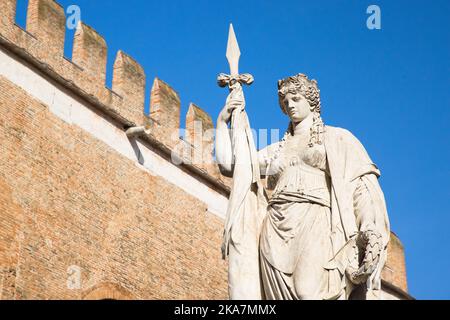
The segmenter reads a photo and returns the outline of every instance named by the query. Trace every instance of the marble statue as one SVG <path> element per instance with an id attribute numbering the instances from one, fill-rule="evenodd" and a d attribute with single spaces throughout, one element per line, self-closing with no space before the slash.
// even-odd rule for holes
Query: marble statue
<path id="1" fill-rule="evenodd" d="M 390 230 L 384 196 L 378 182 L 380 172 L 360 142 L 347 130 L 325 125 L 322 120 L 319 84 L 301 73 L 278 81 L 278 94 L 281 110 L 289 119 L 288 128 L 282 140 L 259 151 L 255 147 L 246 111 L 242 84 L 252 84 L 254 78 L 248 74 L 239 75 L 238 68 L 240 51 L 231 25 L 227 53 L 231 71 L 229 75 L 223 74 L 219 75 L 219 85 L 229 88 L 230 93 L 217 121 L 216 138 L 216 159 L 222 174 L 233 179 L 225 226 L 222 250 L 223 257 L 229 259 L 229 294 L 231 299 L 301 300 L 305 299 L 324 300 L 367 299 L 378 299 L 381 287 L 381 271 L 386 261 Z"/>

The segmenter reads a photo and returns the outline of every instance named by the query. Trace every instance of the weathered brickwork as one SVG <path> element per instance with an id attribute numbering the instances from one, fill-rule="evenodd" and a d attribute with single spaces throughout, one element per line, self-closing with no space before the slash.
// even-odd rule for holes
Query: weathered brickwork
<path id="1" fill-rule="evenodd" d="M 224 220 L 208 211 L 207 204 L 159 176 L 153 175 L 138 163 L 124 156 L 80 127 L 65 122 L 49 110 L 50 106 L 43 103 L 5 77 L 0 78 L 0 299 L 227 299 L 227 264 L 221 259 L 220 248 Z M 143 113 L 144 108 L 146 79 L 144 70 L 133 58 L 120 51 L 115 59 L 112 90 L 105 87 L 107 44 L 93 28 L 81 23 L 75 35 L 72 62 L 62 56 L 64 45 L 64 9 L 53 0 L 29 0 L 27 31 L 14 25 L 15 0 L 0 0 L 0 48 L 24 63 L 37 73 L 41 74 L 97 112 L 99 118 L 107 119 L 121 131 L 150 122 L 152 132 L 147 140 L 158 141 L 152 147 L 163 153 L 174 149 L 180 142 L 176 136 L 167 135 L 180 127 L 180 100 L 175 90 L 156 77 L 151 96 L 150 118 Z M 213 139 L 199 141 L 194 133 L 200 121 L 199 133 L 213 128 L 212 118 L 196 105 L 191 104 L 186 119 L 186 144 L 191 158 L 199 153 L 211 159 Z M 394 236 L 389 249 L 389 259 L 382 278 L 403 290 L 407 290 L 405 265 L 402 244 Z M 220 176 L 216 165 L 196 163 L 181 169 L 223 195 L 231 181 Z M 73 281 L 78 271 L 82 282 Z"/>
<path id="2" fill-rule="evenodd" d="M 382 274 L 383 279 L 392 284 L 396 286 L 406 292 L 408 292 L 407 280 L 406 273 L 406 266 L 403 246 L 401 242 L 396 235 L 392 233 L 390 241 L 388 248 L 388 259 Z"/>
<path id="3" fill-rule="evenodd" d="M 0 244 L 3 275 L 11 268 L 16 270 L 15 289 L 11 292 L 10 286 L 3 285 L 2 298 L 16 297 L 20 299 L 81 298 L 86 290 L 102 282 L 118 283 L 136 298 L 226 298 L 226 267 L 219 254 L 222 221 L 208 212 L 204 204 L 158 177 L 145 173 L 134 164 L 78 128 L 68 125 L 50 113 L 47 107 L 37 102 L 7 80 L 0 78 L 0 134 L 2 138 L 0 149 L 1 240 Z M 68 290 L 66 282 L 69 276 L 66 269 L 73 265 L 81 267 L 82 290 Z M 6 278 L 7 284 L 14 283 Z"/>

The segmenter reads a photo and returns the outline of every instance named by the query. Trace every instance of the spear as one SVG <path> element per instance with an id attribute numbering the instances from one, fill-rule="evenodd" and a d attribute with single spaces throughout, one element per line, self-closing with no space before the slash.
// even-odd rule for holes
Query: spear
<path id="1" fill-rule="evenodd" d="M 218 78 L 218 86 L 230 88 L 230 93 L 227 99 L 227 104 L 232 100 L 238 100 L 244 102 L 232 111 L 230 130 L 231 144 L 234 164 L 233 173 L 233 183 L 231 188 L 227 211 L 222 249 L 223 258 L 229 257 L 229 292 L 231 300 L 257 300 L 262 298 L 259 263 L 259 232 L 267 205 L 260 177 L 260 171 L 257 154 L 247 114 L 245 110 L 245 102 L 242 85 L 251 85 L 254 80 L 251 74 L 239 74 L 239 59 L 241 54 L 234 30 L 232 25 L 230 25 L 226 56 L 230 67 L 230 74 L 220 74 Z M 231 230 L 234 225 L 245 227 L 236 229 L 233 234 L 237 237 L 231 240 Z M 257 188 L 251 188 L 256 184 Z"/>

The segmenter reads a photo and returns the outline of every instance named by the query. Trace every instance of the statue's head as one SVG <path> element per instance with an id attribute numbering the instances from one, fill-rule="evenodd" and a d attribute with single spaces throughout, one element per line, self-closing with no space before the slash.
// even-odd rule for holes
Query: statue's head
<path id="1" fill-rule="evenodd" d="M 320 94 L 316 80 L 309 80 L 305 74 L 298 74 L 278 81 L 278 87 L 279 103 L 283 112 L 289 116 L 292 122 L 297 123 L 302 121 L 312 113 L 319 115 L 321 111 Z"/>

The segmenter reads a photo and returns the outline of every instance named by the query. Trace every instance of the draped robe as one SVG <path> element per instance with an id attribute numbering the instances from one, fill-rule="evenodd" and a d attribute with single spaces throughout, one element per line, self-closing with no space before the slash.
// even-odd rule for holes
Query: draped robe
<path id="1" fill-rule="evenodd" d="M 361 143 L 348 131 L 344 129 L 326 126 L 324 134 L 324 143 L 331 182 L 331 203 L 329 212 L 330 260 L 322 266 L 330 273 L 327 293 L 322 296 L 323 299 L 348 299 L 355 286 L 346 278 L 345 270 L 348 265 L 348 257 L 339 254 L 343 248 L 355 238 L 361 230 L 360 217 L 355 207 L 354 196 L 362 182 L 367 200 L 362 209 L 370 214 L 374 229 L 381 234 L 384 249 L 376 268 L 366 283 L 366 299 L 376 299 L 381 286 L 381 272 L 386 260 L 390 232 L 384 196 L 377 179 L 381 173 L 371 160 Z M 239 159 L 251 159 L 252 165 L 245 164 L 235 167 L 233 187 L 230 199 L 224 236 L 224 254 L 230 254 L 229 269 L 229 290 L 231 299 L 256 299 L 267 298 L 267 291 L 274 288 L 264 288 L 260 280 L 265 268 L 276 268 L 270 264 L 262 265 L 257 261 L 265 254 L 259 250 L 263 210 L 272 210 L 267 205 L 267 199 L 263 193 L 260 175 L 256 176 L 255 169 L 259 169 L 259 164 L 255 163 L 255 154 L 256 150 L 248 132 L 245 134 L 237 134 L 231 139 L 238 139 L 234 143 L 234 155 L 239 150 Z M 239 123 L 244 129 L 248 127 L 248 120 L 244 111 Z M 286 296 L 275 294 L 272 298 L 282 299 Z M 271 250 L 278 250 L 275 246 Z"/>

